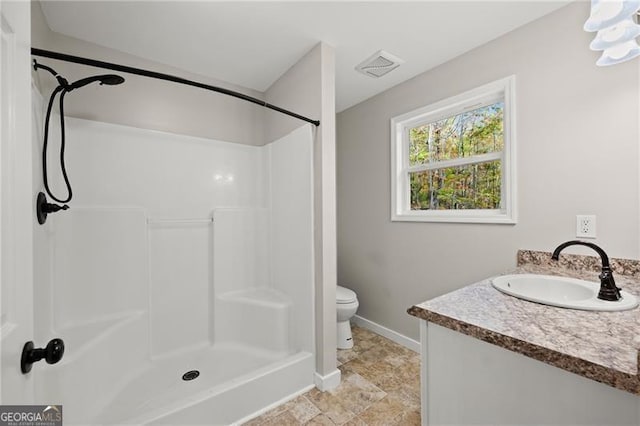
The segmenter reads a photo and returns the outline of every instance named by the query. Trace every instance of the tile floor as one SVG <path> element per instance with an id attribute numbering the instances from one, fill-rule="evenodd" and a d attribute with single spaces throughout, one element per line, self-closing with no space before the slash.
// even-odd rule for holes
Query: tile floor
<path id="1" fill-rule="evenodd" d="M 324 425 L 345 425 L 349 426 L 384 425 L 420 425 L 420 394 L 419 387 L 420 359 L 418 354 L 385 338 L 357 326 L 353 326 L 354 348 L 349 350 L 338 350 L 338 364 L 342 374 L 341 384 L 338 388 L 324 393 L 314 389 L 246 423 L 247 426 Z"/>

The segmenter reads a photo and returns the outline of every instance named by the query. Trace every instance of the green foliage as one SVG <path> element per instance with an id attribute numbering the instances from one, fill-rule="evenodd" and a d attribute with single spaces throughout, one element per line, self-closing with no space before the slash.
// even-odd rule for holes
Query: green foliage
<path id="1" fill-rule="evenodd" d="M 501 102 L 417 127 L 410 130 L 409 159 L 410 166 L 414 166 L 502 151 L 504 146 L 503 112 L 504 104 Z M 411 210 L 490 209 L 500 208 L 501 194 L 501 177 L 502 167 L 501 160 L 480 162 L 457 167 L 446 167 L 410 173 Z"/>

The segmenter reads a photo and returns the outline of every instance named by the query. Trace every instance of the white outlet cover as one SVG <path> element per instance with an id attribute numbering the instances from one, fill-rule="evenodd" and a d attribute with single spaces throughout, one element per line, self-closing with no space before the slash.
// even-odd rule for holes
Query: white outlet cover
<path id="1" fill-rule="evenodd" d="M 596 215 L 576 215 L 576 236 L 579 238 L 596 238 Z"/>

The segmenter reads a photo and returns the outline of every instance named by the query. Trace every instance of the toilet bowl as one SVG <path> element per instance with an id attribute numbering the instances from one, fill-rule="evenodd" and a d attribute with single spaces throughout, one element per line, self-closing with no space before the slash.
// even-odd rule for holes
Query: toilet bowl
<path id="1" fill-rule="evenodd" d="M 337 286 L 336 293 L 337 328 L 337 349 L 349 349 L 353 347 L 353 341 L 350 323 L 350 320 L 355 314 L 359 305 L 357 298 L 356 293 L 346 287 Z"/>

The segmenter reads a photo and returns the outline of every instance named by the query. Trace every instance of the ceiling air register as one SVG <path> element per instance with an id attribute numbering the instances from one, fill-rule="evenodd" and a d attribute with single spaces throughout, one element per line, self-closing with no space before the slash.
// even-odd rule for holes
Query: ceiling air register
<path id="1" fill-rule="evenodd" d="M 374 78 L 378 78 L 383 76 L 400 66 L 405 61 L 382 50 L 380 50 L 355 67 L 356 70 L 361 73 Z"/>

